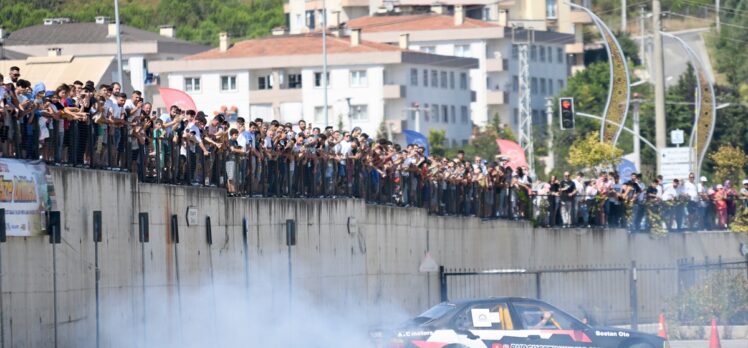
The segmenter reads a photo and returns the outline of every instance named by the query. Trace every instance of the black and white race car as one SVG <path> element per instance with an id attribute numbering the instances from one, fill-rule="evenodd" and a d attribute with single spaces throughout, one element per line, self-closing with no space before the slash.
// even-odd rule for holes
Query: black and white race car
<path id="1" fill-rule="evenodd" d="M 488 299 L 453 302 L 444 302 L 433 307 L 422 314 L 404 323 L 386 339 L 390 348 L 560 348 L 583 347 L 621 348 L 669 348 L 668 342 L 662 338 L 654 335 L 617 328 L 592 327 L 583 323 L 572 316 L 542 301 L 523 298 L 492 298 Z"/>

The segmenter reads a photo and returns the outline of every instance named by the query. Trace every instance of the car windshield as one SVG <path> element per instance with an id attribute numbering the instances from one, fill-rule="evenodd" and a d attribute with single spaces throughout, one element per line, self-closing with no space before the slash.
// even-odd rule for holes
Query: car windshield
<path id="1" fill-rule="evenodd" d="M 410 321 L 411 323 L 418 324 L 422 324 L 442 317 L 453 311 L 456 307 L 452 304 L 445 303 L 441 303 L 431 308 Z"/>

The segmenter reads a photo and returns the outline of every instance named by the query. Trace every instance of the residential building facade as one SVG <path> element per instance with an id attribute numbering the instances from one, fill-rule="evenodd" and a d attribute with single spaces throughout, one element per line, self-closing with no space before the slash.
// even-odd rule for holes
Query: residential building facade
<path id="1" fill-rule="evenodd" d="M 162 75 L 162 86 L 184 90 L 192 97 L 198 107 L 205 111 L 219 110 L 225 107 L 236 107 L 238 116 L 293 122 L 303 119 L 315 126 L 329 125 L 349 129 L 358 126 L 371 136 L 382 135 L 402 142 L 402 130 L 409 129 L 427 134 L 430 129 L 445 130 L 449 146 L 467 143 L 471 133 L 471 124 L 468 113 L 473 94 L 469 86 L 469 70 L 478 67 L 477 59 L 448 57 L 409 50 L 397 46 L 361 40 L 359 31 L 355 30 L 348 36 L 343 34 L 329 35 L 327 40 L 328 62 L 327 121 L 324 112 L 324 78 L 322 74 L 322 39 L 319 33 L 274 36 L 239 42 L 232 47 L 226 46 L 179 60 L 155 62 L 151 64 L 152 69 Z"/>
<path id="2" fill-rule="evenodd" d="M 22 54 L 34 57 L 47 56 L 52 49 L 62 56 L 91 57 L 115 57 L 117 53 L 115 24 L 107 17 L 95 17 L 95 22 L 75 23 L 66 18 L 47 18 L 41 24 L 28 27 L 9 33 L 3 44 L 4 48 Z M 157 84 L 158 77 L 149 72 L 149 62 L 155 60 L 173 60 L 208 50 L 209 47 L 189 42 L 175 38 L 175 27 L 166 25 L 161 27 L 159 34 L 124 25 L 120 25 L 124 77 L 132 82 L 132 89 L 143 91 L 149 99 L 158 92 L 151 87 Z M 116 73 L 103 79 L 108 83 L 116 80 Z"/>
<path id="3" fill-rule="evenodd" d="M 347 26 L 361 30 L 364 39 L 380 42 L 396 42 L 407 34 L 409 49 L 449 56 L 473 58 L 479 60 L 479 67 L 470 71 L 470 84 L 476 95 L 475 101 L 470 106 L 471 120 L 476 126 L 483 127 L 496 118 L 517 130 L 519 123 L 518 101 L 519 97 L 519 67 L 518 46 L 513 45 L 512 29 L 496 24 L 466 17 L 459 5 L 452 16 L 431 13 L 416 15 L 369 16 L 351 20 Z M 531 106 L 535 120 L 539 124 L 544 124 L 545 98 L 556 95 L 566 84 L 569 69 L 567 65 L 566 44 L 574 39 L 571 35 L 548 31 L 534 31 L 534 41 L 529 47 L 529 54 L 531 94 Z M 519 40 L 527 36 L 527 30 L 518 30 L 515 34 Z"/>
<path id="4" fill-rule="evenodd" d="M 435 2 L 431 0 L 328 0 L 324 3 L 327 10 L 327 24 L 334 27 L 360 17 L 371 15 L 416 14 L 430 13 L 443 14 L 453 14 L 457 6 L 463 6 L 465 17 L 495 23 L 506 27 L 516 26 L 530 28 L 539 31 L 551 31 L 574 35 L 575 40 L 567 45 L 566 54 L 571 55 L 570 62 L 573 72 L 584 68 L 583 26 L 593 22 L 585 12 L 573 9 L 567 2 L 577 3 L 589 8 L 592 0 L 571 0 L 567 1 L 557 0 L 446 0 Z M 322 26 L 324 13 L 321 0 L 288 0 L 284 7 L 287 19 L 287 26 L 291 34 L 319 30 Z"/>

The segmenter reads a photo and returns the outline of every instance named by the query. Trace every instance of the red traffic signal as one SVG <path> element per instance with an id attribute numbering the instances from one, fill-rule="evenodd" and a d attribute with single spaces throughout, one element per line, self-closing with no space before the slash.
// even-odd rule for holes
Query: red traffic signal
<path id="1" fill-rule="evenodd" d="M 571 129 L 575 128 L 575 119 L 574 102 L 573 98 L 559 98 L 560 110 L 560 127 L 562 130 Z"/>

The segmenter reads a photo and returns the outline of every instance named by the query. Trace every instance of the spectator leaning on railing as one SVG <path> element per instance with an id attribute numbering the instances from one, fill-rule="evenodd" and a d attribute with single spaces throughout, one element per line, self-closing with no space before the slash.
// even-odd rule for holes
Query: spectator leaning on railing
<path id="1" fill-rule="evenodd" d="M 588 179 L 580 172 L 573 179 L 567 171 L 561 181 L 554 176 L 547 182 L 533 180 L 523 168 L 510 168 L 505 156 L 496 155 L 492 161 L 477 157 L 468 160 L 462 150 L 453 158 L 426 155 L 423 147 L 411 144 L 403 147 L 384 139 L 374 139 L 357 127 L 349 131 L 318 128 L 300 119 L 296 124 L 238 117 L 233 126 L 220 114 L 210 118 L 197 110 L 182 110 L 175 106 L 159 116 L 138 90 L 125 96 L 119 83 L 96 86 L 90 81 L 59 85 L 50 91 L 41 83 L 33 84 L 20 78 L 20 71 L 12 70 L 10 83 L 0 85 L 0 151 L 4 157 L 46 161 L 53 165 L 66 165 L 136 172 L 138 180 L 146 182 L 225 187 L 231 196 L 300 197 L 357 197 L 373 203 L 421 207 L 434 214 L 479 216 L 485 218 L 535 219 L 538 224 L 552 227 L 603 226 L 627 228 L 634 232 L 651 230 L 655 226 L 672 231 L 724 228 L 740 206 L 748 206 L 748 180 L 737 193 L 728 182 L 712 188 L 703 176 L 697 185 L 692 172 L 687 179 L 664 183 L 656 178 L 647 187 L 638 173 L 622 179 L 613 171 Z"/>

